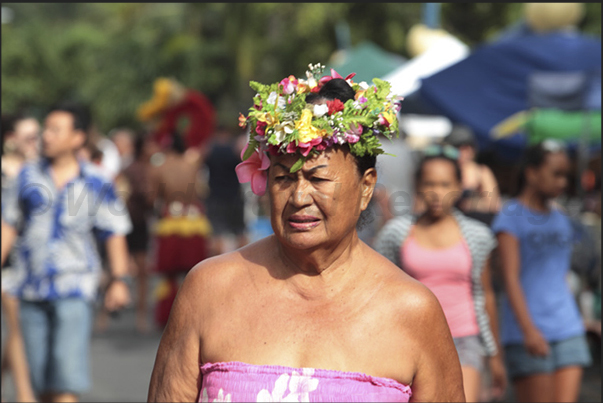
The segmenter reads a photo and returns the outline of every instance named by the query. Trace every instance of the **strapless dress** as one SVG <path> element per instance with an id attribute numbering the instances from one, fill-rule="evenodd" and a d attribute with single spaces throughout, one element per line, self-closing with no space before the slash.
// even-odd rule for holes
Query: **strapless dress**
<path id="1" fill-rule="evenodd" d="M 371 376 L 361 373 L 309 368 L 296 368 L 272 365 L 255 365 L 238 362 L 218 362 L 201 365 L 202 383 L 198 402 L 408 402 L 412 394 L 411 388 L 392 379 Z"/>

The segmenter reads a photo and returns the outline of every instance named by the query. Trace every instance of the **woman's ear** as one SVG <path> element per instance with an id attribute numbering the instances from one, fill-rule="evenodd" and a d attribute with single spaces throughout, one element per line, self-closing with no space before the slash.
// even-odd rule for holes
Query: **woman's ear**
<path id="1" fill-rule="evenodd" d="M 531 184 L 535 183 L 537 174 L 536 169 L 532 167 L 526 167 L 524 173 L 526 184 Z"/>
<path id="2" fill-rule="evenodd" d="M 362 193 L 361 206 L 361 211 L 363 211 L 367 208 L 370 201 L 373 195 L 374 190 L 377 180 L 377 172 L 375 168 L 370 168 L 365 171 L 361 180 Z"/>

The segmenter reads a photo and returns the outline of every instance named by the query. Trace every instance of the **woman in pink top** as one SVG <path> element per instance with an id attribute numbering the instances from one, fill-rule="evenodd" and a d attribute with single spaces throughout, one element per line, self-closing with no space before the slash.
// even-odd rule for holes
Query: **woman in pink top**
<path id="1" fill-rule="evenodd" d="M 442 309 L 430 291 L 358 239 L 356 227 L 360 215 L 367 207 L 377 179 L 375 168 L 378 140 L 373 129 L 388 133 L 395 128 L 395 110 L 381 118 L 365 114 L 389 103 L 387 83 L 379 82 L 380 91 L 339 78 L 336 72 L 319 80 L 314 65 L 307 81 L 290 77 L 271 87 L 254 84 L 256 113 L 262 120 L 241 118 L 250 125 L 252 156 L 237 168 L 240 181 L 252 179 L 252 190 L 258 195 L 267 189 L 274 234 L 230 253 L 206 259 L 190 271 L 175 301 L 159 347 L 149 389 L 148 401 L 342 401 L 415 401 L 464 402 L 461 369 Z M 265 153 L 261 143 L 266 137 L 280 145 Z M 360 119 L 367 127 L 350 124 L 346 119 Z M 340 132 L 325 130 L 332 123 Z M 358 153 L 360 144 L 366 153 Z"/>
<path id="2" fill-rule="evenodd" d="M 489 366 L 493 379 L 492 397 L 502 397 L 506 383 L 505 369 L 498 348 L 496 304 L 490 281 L 488 260 L 490 252 L 496 245 L 494 236 L 485 225 L 464 215 L 452 207 L 461 192 L 461 174 L 457 160 L 458 151 L 450 146 L 433 146 L 425 149 L 425 156 L 419 164 L 416 179 L 418 197 L 422 198 L 427 210 L 417 218 L 409 215 L 394 218 L 388 222 L 377 236 L 375 248 L 410 275 L 424 284 L 433 292 L 441 304 L 455 344 L 462 368 L 465 395 L 468 402 L 480 401 L 481 374 L 484 369 L 484 355 L 490 356 Z"/>

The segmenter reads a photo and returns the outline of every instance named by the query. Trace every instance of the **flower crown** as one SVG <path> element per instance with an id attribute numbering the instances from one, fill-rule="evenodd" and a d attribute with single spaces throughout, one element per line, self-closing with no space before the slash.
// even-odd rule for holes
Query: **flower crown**
<path id="1" fill-rule="evenodd" d="M 276 83 L 267 86 L 251 80 L 250 85 L 257 93 L 247 116 L 240 114 L 238 126 L 250 128 L 249 141 L 241 156 L 243 161 L 237 168 L 240 183 L 251 181 L 254 193 L 262 195 L 266 187 L 259 185 L 266 175 L 254 180 L 254 175 L 241 175 L 242 171 L 249 171 L 250 165 L 257 166 L 256 170 L 266 170 L 268 165 L 266 151 L 273 155 L 298 153 L 301 158 L 291 167 L 290 172 L 295 172 L 301 168 L 310 155 L 316 154 L 336 144 L 348 144 L 351 153 L 360 157 L 367 155 L 373 156 L 384 153 L 377 135 L 381 134 L 391 140 L 392 135 L 398 136 L 398 127 L 397 114 L 400 109 L 400 99 L 390 93 L 390 84 L 377 78 L 373 79 L 374 86 L 369 86 L 366 82 L 356 83 L 352 81 L 355 73 L 348 75 L 345 79 L 355 93 L 354 99 L 349 100 L 344 103 L 337 99 L 331 100 L 322 105 L 314 105 L 306 102 L 306 96 L 311 93 L 318 93 L 327 82 L 335 78 L 343 78 L 335 70 L 331 69 L 331 75 L 320 77 L 325 66 L 318 64 L 314 65 L 310 64 L 305 79 L 290 76 Z"/>

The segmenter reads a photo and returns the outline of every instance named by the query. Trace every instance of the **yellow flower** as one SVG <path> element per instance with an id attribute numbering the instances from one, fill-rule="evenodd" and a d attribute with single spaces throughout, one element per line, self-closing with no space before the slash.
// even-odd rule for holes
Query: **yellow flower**
<path id="1" fill-rule="evenodd" d="M 258 121 L 265 122 L 267 125 L 267 127 L 271 127 L 277 124 L 279 124 L 279 120 L 276 116 L 269 113 L 265 113 L 258 116 Z"/>
<path id="2" fill-rule="evenodd" d="M 383 113 L 383 117 L 387 120 L 390 125 L 395 121 L 396 121 L 396 116 L 393 112 L 393 111 L 390 110 Z"/>
<path id="3" fill-rule="evenodd" d="M 357 100 L 361 97 L 366 93 L 366 90 L 361 89 L 357 91 L 355 95 L 355 100 Z"/>
<path id="4" fill-rule="evenodd" d="M 310 109 L 304 109 L 300 118 L 296 123 L 295 128 L 299 134 L 299 141 L 303 143 L 307 143 L 316 138 L 322 136 L 326 135 L 326 130 L 322 129 L 322 130 L 315 127 L 311 124 L 313 114 Z"/>
<path id="5" fill-rule="evenodd" d="M 300 82 L 297 87 L 297 94 L 301 94 L 306 92 L 310 92 L 310 90 L 309 86 L 305 83 Z"/>

